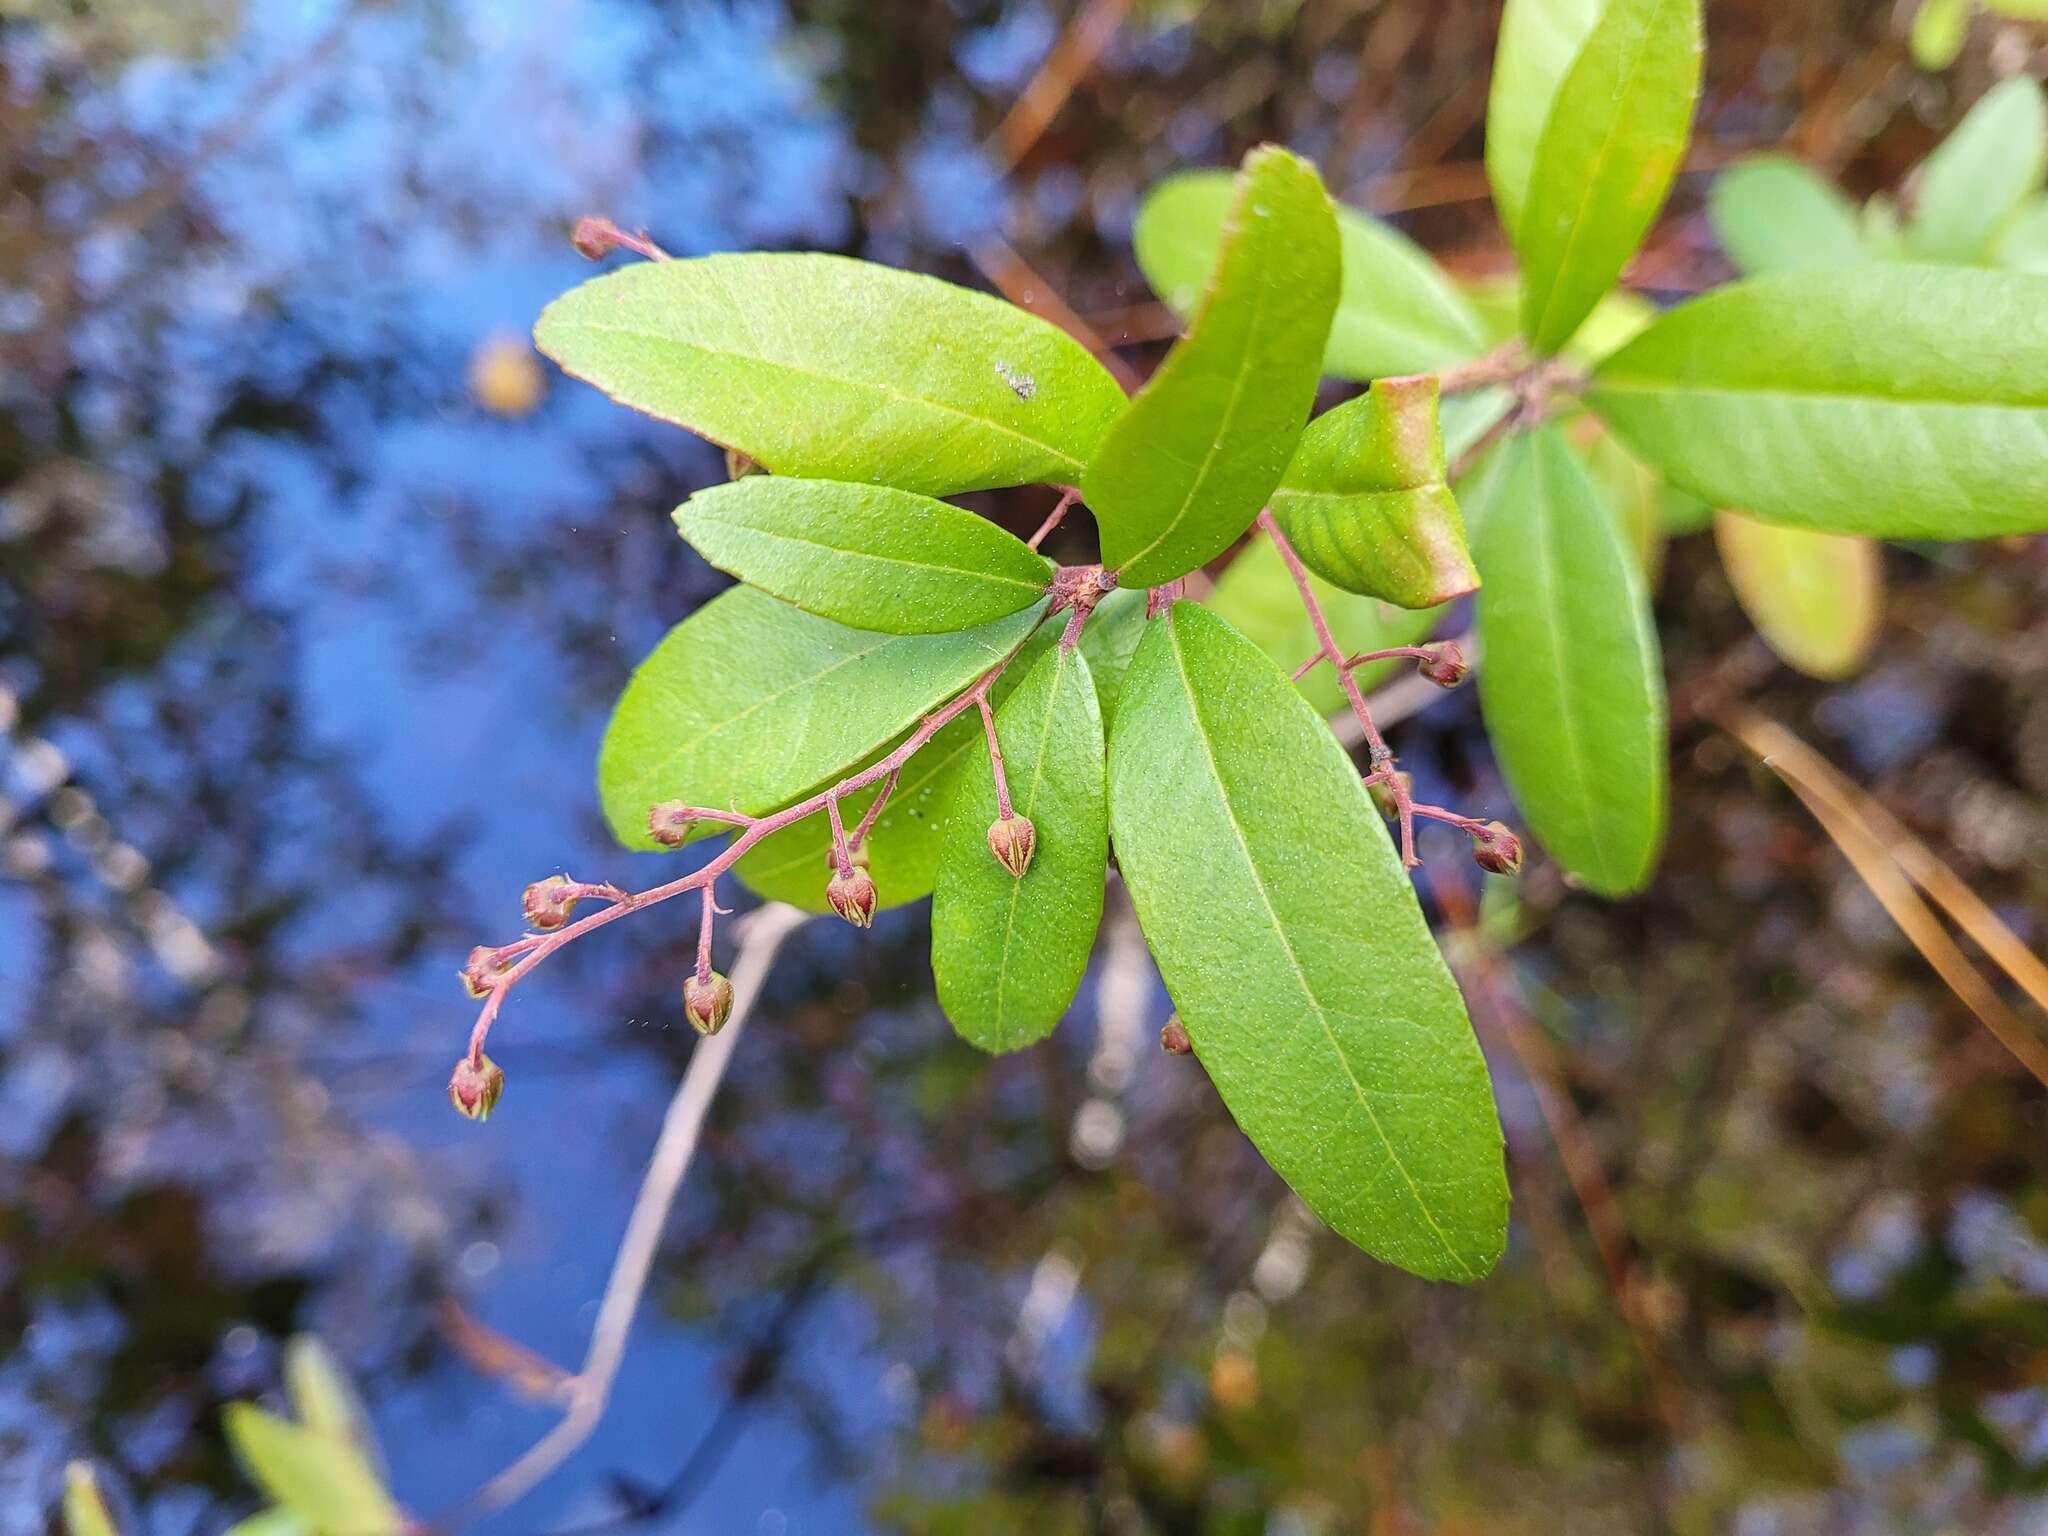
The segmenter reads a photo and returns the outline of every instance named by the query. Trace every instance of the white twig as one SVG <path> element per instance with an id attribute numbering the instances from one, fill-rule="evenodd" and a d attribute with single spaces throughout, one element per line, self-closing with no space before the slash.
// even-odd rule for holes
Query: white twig
<path id="1" fill-rule="evenodd" d="M 735 1000 L 725 1029 L 698 1044 L 668 1109 L 613 1263 L 584 1362 L 563 1386 L 565 1415 L 547 1434 L 435 1527 L 447 1530 L 514 1503 L 555 1470 L 590 1436 L 603 1416 L 667 1220 L 696 1151 L 705 1119 L 767 972 L 783 941 L 812 914 L 775 902 L 752 913 L 739 924 L 740 953 L 731 975 Z"/>

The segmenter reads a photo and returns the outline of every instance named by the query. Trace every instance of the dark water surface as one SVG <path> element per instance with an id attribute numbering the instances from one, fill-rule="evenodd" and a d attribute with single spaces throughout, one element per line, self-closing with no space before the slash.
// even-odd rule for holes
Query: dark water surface
<path id="1" fill-rule="evenodd" d="M 1289 2 L 1142 8 L 1040 146 L 1007 176 L 979 148 L 1066 19 L 1039 3 L 631 4 L 585 0 L 29 7 L 0 31 L 0 910 L 0 1536 L 42 1529 L 67 1458 L 98 1457 L 140 1531 L 215 1532 L 252 1506 L 215 1430 L 222 1401 L 274 1392 L 280 1341 L 313 1329 L 359 1374 L 406 1505 L 432 1513 L 466 1495 L 551 1422 L 448 1347 L 447 1302 L 561 1363 L 577 1360 L 641 1164 L 693 1038 L 679 1017 L 692 914 L 662 910 L 573 949 L 522 988 L 503 1025 L 506 1105 L 482 1130 L 449 1113 L 442 1088 L 472 1016 L 453 975 L 470 944 L 513 936 L 519 888 L 553 869 L 644 885 L 661 865 L 609 846 L 590 782 L 598 734 L 630 666 L 723 581 L 675 540 L 665 513 L 724 467 L 712 450 L 537 368 L 521 338 L 542 303 L 589 273 L 563 236 L 582 212 L 645 226 L 678 254 L 752 246 L 839 248 L 980 283 L 966 250 L 1000 233 L 1081 307 L 1107 315 L 1147 298 L 1122 254 L 1137 189 L 1179 163 L 1225 161 L 1263 135 L 1296 141 L 1352 194 L 1443 160 L 1450 189 L 1409 221 L 1469 271 L 1496 259 L 1484 215 L 1455 190 L 1474 153 L 1489 7 Z M 1434 1289 L 1379 1268 L 1314 1227 L 1235 1134 L 1196 1069 L 1152 1048 L 1166 1003 L 1122 926 L 1056 1042 L 993 1067 L 952 1040 L 930 997 L 922 909 L 799 936 L 746 1043 L 603 1429 L 566 1470 L 492 1528 L 541 1532 L 606 1520 L 675 1532 L 1265 1532 L 1607 1530 L 2048 1532 L 2048 1121 L 2041 1098 L 1932 978 L 1794 805 L 1717 735 L 1681 726 L 1672 854 L 1651 896 L 1615 909 L 1533 880 L 1513 973 L 1557 1051 L 1635 1247 L 1637 1334 L 1624 1325 L 1512 1057 L 1494 1053 L 1509 1133 L 1526 1149 L 1509 1261 L 1480 1289 Z M 2048 879 L 2048 608 L 2039 546 L 1893 554 L 1898 597 L 1880 665 L 1835 691 L 1768 677 L 1762 699 L 1915 822 L 2038 948 Z M 1785 18 L 1718 9 L 1714 129 L 1749 140 L 1790 131 L 1812 72 L 1892 43 L 1878 6 Z M 1663 601 L 1674 680 L 1740 641 L 1742 626 L 1697 539 L 1675 549 Z M 1460 697 L 1405 728 L 1402 750 L 1470 810 L 1508 811 Z M 1882 184 L 1954 113 L 1940 86 L 1880 91 L 1849 174 Z M 1682 195 L 1666 271 L 1710 270 L 1692 185 Z"/>

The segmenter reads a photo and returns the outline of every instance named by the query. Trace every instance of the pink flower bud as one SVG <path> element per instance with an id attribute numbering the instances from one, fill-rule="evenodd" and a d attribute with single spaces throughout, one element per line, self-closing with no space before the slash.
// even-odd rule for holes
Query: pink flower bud
<path id="1" fill-rule="evenodd" d="M 876 908 L 878 894 L 875 882 L 865 870 L 856 867 L 848 875 L 835 874 L 828 883 L 826 893 L 828 901 L 835 913 L 853 926 L 865 929 L 871 925 Z"/>
<path id="2" fill-rule="evenodd" d="M 1500 821 L 1493 821 L 1473 832 L 1473 856 L 1481 868 L 1491 873 L 1503 875 L 1515 874 L 1522 867 L 1524 852 L 1521 840 Z"/>
<path id="3" fill-rule="evenodd" d="M 1160 1037 L 1161 1046 L 1167 1053 L 1179 1056 L 1191 1054 L 1193 1047 L 1189 1036 L 1176 1013 L 1170 1017 L 1162 1029 Z"/>
<path id="4" fill-rule="evenodd" d="M 713 971 L 707 979 L 701 980 L 693 974 L 686 982 L 684 988 L 685 1012 L 694 1028 L 703 1036 L 717 1034 L 726 1024 L 732 1011 L 734 995 L 731 983 L 724 975 Z"/>
<path id="5" fill-rule="evenodd" d="M 593 261 L 602 259 L 624 243 L 623 232 L 609 219 L 587 216 L 578 220 L 572 235 L 572 243 L 580 254 Z"/>
<path id="6" fill-rule="evenodd" d="M 1395 821 L 1399 815 L 1399 802 L 1394 785 L 1384 780 L 1380 780 L 1369 785 L 1368 790 L 1372 802 L 1384 818 Z M 1394 777 L 1399 781 L 1400 791 L 1410 797 L 1412 803 L 1413 783 L 1412 776 L 1405 771 L 1396 770 Z"/>
<path id="7" fill-rule="evenodd" d="M 478 946 L 472 950 L 460 973 L 469 996 L 476 999 L 487 997 L 511 967 L 512 961 L 491 946 Z"/>
<path id="8" fill-rule="evenodd" d="M 650 835 L 657 843 L 670 848 L 680 847 L 688 841 L 698 820 L 685 802 L 678 800 L 655 805 L 649 810 L 648 822 Z"/>
<path id="9" fill-rule="evenodd" d="M 568 921 L 577 903 L 577 898 L 569 893 L 574 884 L 565 876 L 551 876 L 527 886 L 523 894 L 522 903 L 526 920 L 535 930 L 546 931 L 560 928 Z"/>
<path id="10" fill-rule="evenodd" d="M 988 845 L 997 861 L 1014 877 L 1022 879 L 1035 853 L 1036 834 L 1034 824 L 1027 817 L 1012 815 L 999 818 L 990 825 L 987 834 Z"/>
<path id="11" fill-rule="evenodd" d="M 1459 646 L 1454 641 L 1444 641 L 1424 648 L 1428 655 L 1417 664 L 1420 675 L 1437 686 L 1447 689 L 1458 687 L 1469 675 L 1470 665 Z"/>
<path id="12" fill-rule="evenodd" d="M 457 1063 L 448 1086 L 449 1097 L 456 1110 L 467 1119 L 480 1122 L 488 1119 L 498 1102 L 504 1088 L 504 1072 L 487 1056 L 481 1056 L 475 1061 L 465 1054 Z"/>

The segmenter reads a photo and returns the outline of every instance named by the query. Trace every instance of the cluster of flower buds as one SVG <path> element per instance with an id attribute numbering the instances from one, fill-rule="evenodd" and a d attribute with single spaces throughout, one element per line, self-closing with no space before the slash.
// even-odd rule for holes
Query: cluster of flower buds
<path id="1" fill-rule="evenodd" d="M 837 915 L 854 926 L 865 929 L 871 925 L 877 906 L 878 894 L 875 882 L 864 868 L 852 864 L 846 872 L 833 874 L 827 885 L 826 895 L 829 904 Z"/>
<path id="2" fill-rule="evenodd" d="M 479 1055 L 474 1061 L 466 1054 L 457 1063 L 448 1087 L 449 1097 L 456 1110 L 467 1119 L 480 1122 L 488 1119 L 501 1097 L 504 1085 L 504 1073 L 488 1056 Z"/>
<path id="3" fill-rule="evenodd" d="M 681 847 L 690 839 L 698 819 L 685 802 L 677 800 L 657 804 L 650 809 L 648 820 L 649 832 L 654 841 L 668 848 Z"/>
<path id="4" fill-rule="evenodd" d="M 1035 851 L 1036 841 L 1035 827 L 1029 818 L 1013 814 L 1000 817 L 989 826 L 987 834 L 988 845 L 995 858 L 1013 877 L 1021 879 L 1025 875 Z"/>
<path id="5" fill-rule="evenodd" d="M 1193 1049 L 1191 1040 L 1177 1013 L 1171 1015 L 1161 1030 L 1160 1041 L 1162 1048 L 1169 1054 L 1183 1056 L 1191 1054 Z"/>
<path id="6" fill-rule="evenodd" d="M 514 961 L 495 948 L 488 946 L 478 946 L 472 950 L 460 973 L 467 993 L 473 1000 L 485 998 L 494 990 L 505 973 L 511 969 Z"/>
<path id="7" fill-rule="evenodd" d="M 702 979 L 693 974 L 686 982 L 683 993 L 685 1012 L 691 1024 L 702 1036 L 715 1035 L 725 1026 L 732 1012 L 734 997 L 732 983 L 723 975 L 715 971 Z"/>
<path id="8" fill-rule="evenodd" d="M 1442 641 L 1422 648 L 1425 655 L 1418 661 L 1417 670 L 1422 677 L 1441 688 L 1449 689 L 1458 687 L 1470 674 L 1470 664 L 1459 645 L 1453 641 Z"/>
<path id="9" fill-rule="evenodd" d="M 1491 873 L 1503 875 L 1515 874 L 1522 867 L 1524 855 L 1522 842 L 1507 826 L 1496 820 L 1487 823 L 1473 831 L 1473 856 L 1481 868 Z"/>
<path id="10" fill-rule="evenodd" d="M 1397 820 L 1400 813 L 1401 796 L 1406 796 L 1412 804 L 1413 788 L 1413 776 L 1404 770 L 1394 770 L 1391 777 L 1398 782 L 1398 791 L 1395 783 L 1383 778 L 1373 780 L 1367 787 L 1373 804 L 1383 817 L 1389 820 Z"/>
<path id="11" fill-rule="evenodd" d="M 535 882 L 525 889 L 522 899 L 523 912 L 531 927 L 539 931 L 550 931 L 561 927 L 568 922 L 579 899 L 573 893 L 576 884 L 564 876 L 557 875 Z"/>

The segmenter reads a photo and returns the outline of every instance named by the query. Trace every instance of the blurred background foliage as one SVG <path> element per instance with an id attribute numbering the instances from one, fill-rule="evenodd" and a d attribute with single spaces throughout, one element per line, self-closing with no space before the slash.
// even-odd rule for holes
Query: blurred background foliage
<path id="1" fill-rule="evenodd" d="M 721 581 L 670 533 L 665 513 L 724 467 L 713 450 L 546 376 L 522 338 L 541 302 L 585 274 L 563 238 L 574 215 L 602 211 L 680 251 L 801 245 L 851 251 L 1075 310 L 1144 367 L 1171 330 L 1127 252 L 1136 196 L 1161 175 L 1277 137 L 1314 156 L 1341 197 L 1390 216 L 1475 283 L 1506 273 L 1478 154 L 1497 7 L 1488 0 L 790 0 L 141 4 L 0 0 L 0 1474 L 0 1534 L 45 1529 L 72 1456 L 92 1456 L 122 1531 L 213 1532 L 259 1507 L 219 1428 L 227 1400 L 283 1401 L 285 1338 L 316 1330 L 359 1380 L 401 1498 L 427 1512 L 461 1499 L 549 1421 L 499 1332 L 572 1362 L 668 1090 L 695 1035 L 677 1026 L 688 925 L 630 924 L 548 968 L 508 1017 L 506 1104 L 482 1133 L 447 1112 L 441 1085 L 470 1016 L 452 972 L 471 943 L 512 933 L 519 887 L 553 868 L 642 882 L 651 866 L 607 847 L 589 781 L 597 733 L 627 669 Z M 1832 685 L 1791 675 L 1751 633 L 1708 537 L 1677 536 L 1662 557 L 1659 611 L 1677 710 L 1671 851 L 1649 895 L 1611 907 L 1536 872 L 1477 924 L 1490 957 L 1474 997 L 1513 1149 L 1517 1221 L 1501 1272 L 1469 1291 L 1410 1281 L 1318 1232 L 1232 1128 L 1195 1066 L 1155 1049 L 1166 1006 L 1120 906 L 1076 1015 L 1051 1045 L 992 1065 L 953 1040 L 930 997 L 921 907 L 859 935 L 813 925 L 781 964 L 682 1207 L 610 1418 L 570 1468 L 496 1527 L 511 1530 L 1110 1532 L 2038 1532 L 2048 1523 L 2048 1120 L 2043 1093 L 1936 978 L 1786 788 L 1690 705 L 1712 681 L 1821 750 L 1936 850 L 2038 951 L 2048 908 L 2048 563 L 2042 541 L 1883 550 L 1886 604 L 1868 664 Z M 1810 161 L 1854 198 L 1912 199 L 1912 170 L 1997 78 L 2042 70 L 2048 32 L 2002 7 L 1945 6 L 1956 43 L 1913 63 L 1913 5 L 1711 0 L 1707 97 L 1688 174 L 1630 279 L 1661 303 L 1730 275 L 1706 203 L 1717 170 L 1763 149 Z M 1398 744 L 1429 798 L 1509 814 L 1462 693 L 1405 723 Z M 1425 834 L 1431 900 L 1471 918 L 1456 838 Z M 1044 508 L 997 494 L 975 504 L 1023 530 Z"/>

